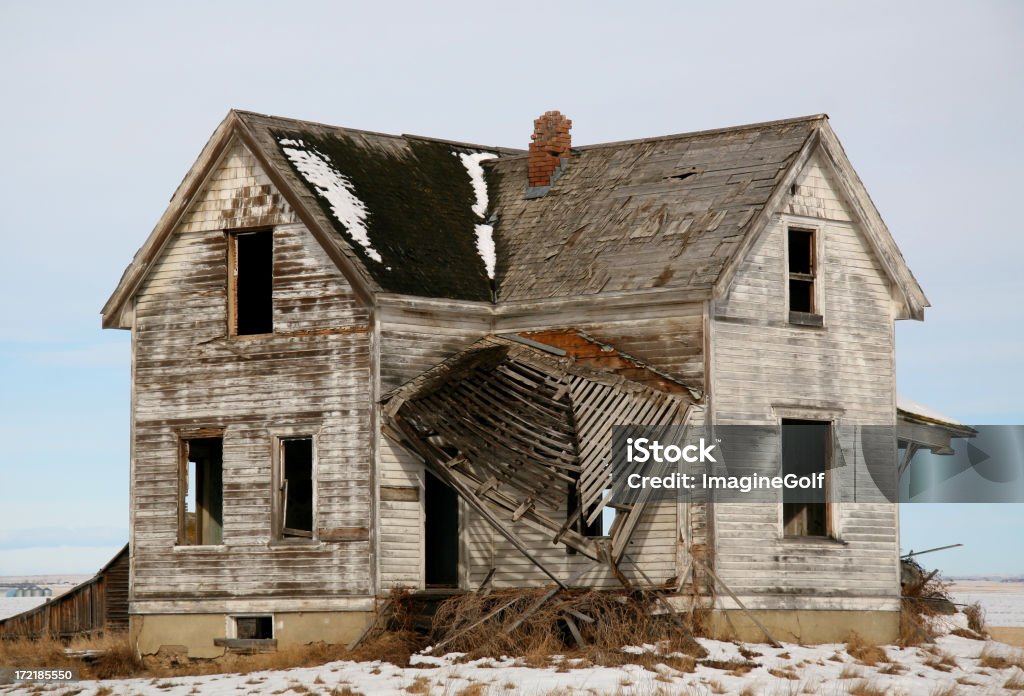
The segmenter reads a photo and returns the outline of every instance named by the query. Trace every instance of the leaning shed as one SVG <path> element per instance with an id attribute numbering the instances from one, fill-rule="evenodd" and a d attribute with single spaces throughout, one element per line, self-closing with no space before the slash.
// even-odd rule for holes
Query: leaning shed
<path id="1" fill-rule="evenodd" d="M 63 639 L 84 635 L 95 635 L 107 632 L 127 631 L 128 624 L 129 547 L 127 543 L 96 575 L 64 594 L 28 611 L 0 621 L 0 639 L 49 637 Z"/>

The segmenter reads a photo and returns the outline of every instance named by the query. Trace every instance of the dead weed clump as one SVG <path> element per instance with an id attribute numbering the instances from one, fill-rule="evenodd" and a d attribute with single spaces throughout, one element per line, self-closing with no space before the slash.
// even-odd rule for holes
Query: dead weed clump
<path id="1" fill-rule="evenodd" d="M 933 642 L 937 634 L 931 625 L 936 616 L 956 613 L 949 592 L 950 584 L 936 571 L 929 573 L 913 559 L 903 560 L 904 578 L 913 578 L 902 583 L 902 591 L 899 645 L 904 647 Z"/>
<path id="2" fill-rule="evenodd" d="M 979 666 L 992 669 L 1007 669 L 1013 666 L 1024 671 L 1024 651 L 1020 650 L 1012 651 L 1007 651 L 994 649 L 987 644 L 983 649 L 979 659 Z"/>
<path id="3" fill-rule="evenodd" d="M 978 634 L 985 634 L 986 620 L 985 610 L 979 602 L 975 602 L 961 609 L 968 622 L 968 628 Z"/>
<path id="4" fill-rule="evenodd" d="M 691 672 L 695 665 L 690 658 L 703 658 L 707 653 L 692 637 L 691 625 L 680 627 L 669 615 L 653 614 L 643 595 L 620 592 L 605 592 L 589 590 L 563 590 L 538 605 L 548 592 L 544 587 L 534 590 L 497 591 L 485 596 L 473 594 L 454 597 L 441 604 L 434 616 L 432 636 L 447 651 L 464 652 L 466 661 L 484 658 L 519 657 L 529 666 L 552 666 L 550 655 L 565 655 L 586 663 L 608 666 L 638 664 L 654 671 L 654 665 L 676 659 L 668 666 Z M 623 646 L 644 645 L 659 644 L 659 653 L 622 651 Z M 585 647 L 577 644 L 574 629 Z"/>
<path id="5" fill-rule="evenodd" d="M 15 665 L 27 669 L 77 669 L 83 679 L 105 679 L 143 675 L 143 664 L 130 644 L 126 633 L 109 633 L 103 636 L 76 639 L 68 643 L 52 638 L 1 640 L 0 645 L 0 665 Z"/>
<path id="6" fill-rule="evenodd" d="M 890 692 L 886 689 L 875 683 L 863 679 L 853 683 L 849 688 L 847 692 L 850 696 L 887 696 Z"/>
<path id="7" fill-rule="evenodd" d="M 853 658 L 860 663 L 864 665 L 873 667 L 880 663 L 888 663 L 891 661 L 883 648 L 877 645 L 866 642 L 857 633 L 852 633 L 846 644 L 846 652 Z"/>

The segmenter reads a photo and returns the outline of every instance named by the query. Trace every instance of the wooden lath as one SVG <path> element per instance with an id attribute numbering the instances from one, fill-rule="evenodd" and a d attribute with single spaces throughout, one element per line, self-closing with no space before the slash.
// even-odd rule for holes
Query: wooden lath
<path id="1" fill-rule="evenodd" d="M 581 517 L 590 524 L 602 514 L 605 491 L 612 485 L 612 435 L 615 424 L 683 426 L 689 414 L 687 395 L 669 394 L 612 373 L 577 365 L 572 357 L 547 353 L 543 348 L 491 335 L 386 396 L 384 434 L 421 460 L 537 566 L 555 580 L 511 529 L 516 522 L 528 526 L 592 559 L 616 566 L 647 502 L 643 495 L 631 505 L 617 505 L 616 522 L 609 538 L 587 537 L 574 528 Z M 570 487 L 575 487 L 577 508 L 566 511 Z M 621 493 L 625 482 L 616 482 L 612 494 Z"/>

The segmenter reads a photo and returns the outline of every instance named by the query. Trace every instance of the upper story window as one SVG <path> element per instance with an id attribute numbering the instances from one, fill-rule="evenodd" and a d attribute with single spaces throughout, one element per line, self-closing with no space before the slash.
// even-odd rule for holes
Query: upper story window
<path id="1" fill-rule="evenodd" d="M 266 334 L 273 332 L 273 303 L 272 299 L 273 281 L 273 234 L 271 230 L 228 233 L 229 286 L 229 327 L 231 335 L 243 335 Z"/>
<path id="2" fill-rule="evenodd" d="M 804 325 L 821 326 L 822 320 L 818 305 L 818 295 L 816 285 L 818 274 L 818 262 L 816 250 L 816 231 L 789 227 L 787 249 L 788 279 L 790 322 Z"/>

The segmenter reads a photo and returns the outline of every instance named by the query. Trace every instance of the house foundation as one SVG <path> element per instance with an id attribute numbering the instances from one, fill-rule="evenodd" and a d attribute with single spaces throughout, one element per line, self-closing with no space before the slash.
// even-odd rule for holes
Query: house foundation
<path id="1" fill-rule="evenodd" d="M 854 634 L 869 644 L 893 644 L 899 637 L 900 611 L 830 610 L 751 610 L 749 614 L 739 609 L 716 609 L 711 612 L 708 621 L 708 630 L 710 637 L 725 640 L 738 640 L 746 642 L 765 642 L 766 638 L 762 630 L 750 619 L 750 613 L 757 618 L 778 642 L 806 644 L 844 643 Z"/>
<path id="2" fill-rule="evenodd" d="M 199 614 L 163 614 L 131 615 L 129 622 L 129 640 L 141 655 L 169 654 L 192 658 L 216 658 L 225 655 L 226 647 L 215 645 L 215 640 L 233 636 L 236 615 L 220 613 L 203 613 Z M 277 641 L 276 648 L 280 650 L 321 642 L 329 644 L 348 644 L 361 633 L 375 613 L 368 611 L 319 611 L 315 612 L 273 612 L 273 638 Z"/>

